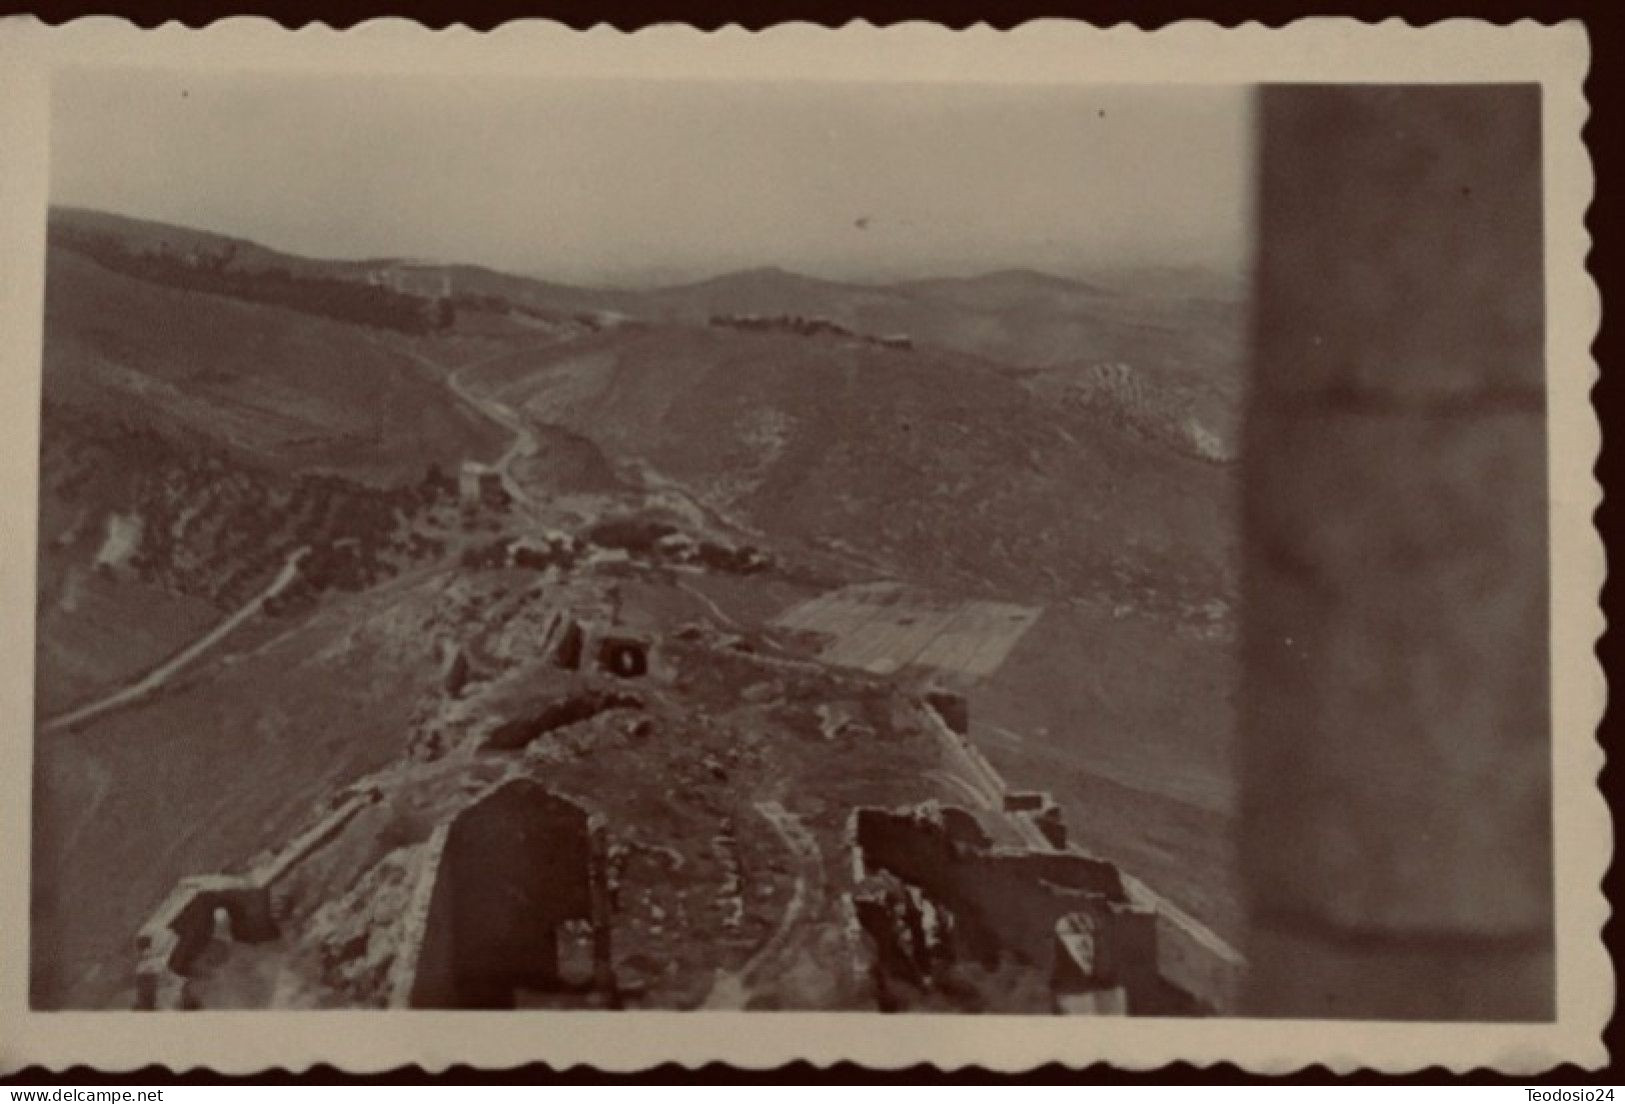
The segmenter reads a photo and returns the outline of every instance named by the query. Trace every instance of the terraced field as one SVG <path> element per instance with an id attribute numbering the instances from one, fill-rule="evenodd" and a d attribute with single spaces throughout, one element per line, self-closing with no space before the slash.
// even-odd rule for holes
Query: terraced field
<path id="1" fill-rule="evenodd" d="M 773 623 L 779 627 L 830 638 L 818 657 L 831 665 L 862 669 L 877 674 L 888 674 L 910 667 L 929 668 L 954 679 L 975 682 L 995 672 L 1021 637 L 1041 615 L 1043 609 L 1000 602 L 935 600 L 900 587 L 864 585 L 828 592 L 783 612 Z"/>

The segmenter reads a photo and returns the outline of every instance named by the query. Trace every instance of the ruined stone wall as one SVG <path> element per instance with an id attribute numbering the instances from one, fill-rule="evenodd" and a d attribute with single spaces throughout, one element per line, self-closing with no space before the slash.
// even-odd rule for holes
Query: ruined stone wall
<path id="1" fill-rule="evenodd" d="M 962 736 L 969 736 L 969 710 L 968 703 L 964 694 L 933 687 L 926 689 L 923 696 L 925 704 L 935 711 L 950 730 Z"/>
<path id="2" fill-rule="evenodd" d="M 1227 1012 L 1238 1008 L 1247 967 L 1245 958 L 1210 930 L 1128 875 L 1119 875 L 1135 906 L 1156 913 L 1158 968 L 1162 977 L 1190 994 L 1206 1010 Z M 1011 791 L 1000 773 L 969 737 L 951 728 L 928 696 L 920 695 L 916 712 L 924 726 L 939 738 L 949 767 L 983 796 L 988 806 L 1002 810 L 1007 824 L 1034 850 L 1070 851 L 1072 846 L 1063 816 L 1050 795 L 1041 792 Z"/>
<path id="3" fill-rule="evenodd" d="M 478 504 L 480 497 L 480 479 L 486 469 L 484 465 L 470 461 L 465 461 L 460 468 L 458 478 L 459 500 L 464 504 Z"/>
<path id="4" fill-rule="evenodd" d="M 1154 914 L 1115 901 L 1102 907 L 1073 913 L 1059 919 L 1054 928 L 1055 950 L 1051 981 L 1058 1005 L 1065 1009 L 1064 996 L 1108 989 L 1121 991 L 1119 1011 L 1134 1014 L 1186 1011 L 1173 1001 L 1160 999 L 1169 988 L 1159 974 L 1156 919 Z"/>
<path id="5" fill-rule="evenodd" d="M 921 698 L 915 712 L 924 727 L 938 738 L 950 769 L 980 794 L 986 807 L 1002 808 L 1008 787 L 1002 776 L 985 757 L 968 736 L 954 729 L 928 698 Z M 1047 841 L 1023 818 L 1011 817 L 1011 823 L 1036 846 L 1047 846 Z M 969 726 L 968 715 L 965 719 L 966 732 Z"/>
<path id="6" fill-rule="evenodd" d="M 336 806 L 278 851 L 242 875 L 212 874 L 183 877 L 135 936 L 137 958 L 135 1007 L 140 1010 L 174 1010 L 198 1007 L 189 982 L 193 964 L 216 936 L 216 912 L 223 910 L 227 915 L 229 936 L 237 942 L 262 942 L 278 937 L 272 892 L 277 883 L 305 859 L 331 841 L 351 818 L 373 798 L 370 794 L 355 794 Z"/>
<path id="7" fill-rule="evenodd" d="M 609 920 L 600 829 L 585 810 L 528 779 L 515 779 L 499 785 L 471 805 L 431 839 L 406 926 L 392 988 L 391 1005 L 424 1008 L 511 1008 L 516 988 L 551 989 L 558 985 L 558 926 L 572 919 L 592 922 L 595 934 L 595 985 L 607 983 Z"/>
<path id="8" fill-rule="evenodd" d="M 979 953 L 994 956 L 1002 949 L 1011 951 L 1043 970 L 1051 968 L 1056 920 L 1069 913 L 1090 907 L 1093 899 L 1123 902 L 1124 892 L 1118 872 L 1111 864 L 1069 852 L 994 849 L 985 836 L 973 836 L 940 810 L 928 808 L 898 812 L 862 808 L 854 812 L 853 834 L 866 870 L 886 870 L 951 908 Z"/>
<path id="9" fill-rule="evenodd" d="M 183 878 L 137 936 L 136 1006 L 137 1010 L 179 1010 L 199 1007 L 188 983 L 193 965 L 216 936 L 216 912 L 226 913 L 231 939 L 243 942 L 260 942 L 276 938 L 278 932 L 272 914 L 269 886 L 265 882 L 244 876 L 206 875 Z"/>
<path id="10" fill-rule="evenodd" d="M 604 619 L 572 612 L 564 614 L 548 626 L 542 650 L 550 653 L 556 666 L 570 670 L 580 670 L 584 667 L 622 679 L 633 679 L 662 673 L 658 670 L 659 650 L 656 641 L 649 636 L 619 628 Z"/>
<path id="11" fill-rule="evenodd" d="M 439 877 L 451 825 L 441 825 L 432 833 L 418 862 L 417 879 L 401 922 L 401 933 L 390 977 L 388 1003 L 391 1008 L 455 1008 L 457 999 L 452 919 L 453 895 L 450 880 Z"/>
<path id="12" fill-rule="evenodd" d="M 460 815 L 451 827 L 441 870 L 451 889 L 450 919 L 459 1004 L 464 1007 L 504 1006 L 516 984 L 547 988 L 557 981 L 556 926 L 568 919 L 589 917 L 589 838 L 586 815 L 580 808 L 533 785 L 511 783 Z"/>

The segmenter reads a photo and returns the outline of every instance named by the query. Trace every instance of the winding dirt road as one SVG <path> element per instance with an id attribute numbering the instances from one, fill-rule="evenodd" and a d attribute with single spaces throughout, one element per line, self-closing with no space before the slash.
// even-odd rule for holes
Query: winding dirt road
<path id="1" fill-rule="evenodd" d="M 223 639 L 245 621 L 262 610 L 264 602 L 279 595 L 297 578 L 300 564 L 310 551 L 309 546 L 303 546 L 292 553 L 272 582 L 224 620 L 159 666 L 137 680 L 96 701 L 46 720 L 40 725 L 40 731 L 53 731 L 70 727 L 143 698 L 159 689 L 184 668 Z"/>
<path id="2" fill-rule="evenodd" d="M 512 472 L 512 466 L 517 460 L 535 455 L 539 448 L 537 437 L 525 418 L 505 403 L 470 389 L 461 377 L 469 371 L 510 358 L 536 353 L 560 344 L 555 338 L 544 343 L 503 350 L 454 367 L 440 362 L 417 350 L 370 339 L 382 349 L 404 356 L 429 372 L 431 376 L 444 382 L 455 398 L 478 415 L 504 428 L 514 436 L 508 448 L 490 468 L 497 473 L 510 497 L 530 508 L 536 504 Z"/>
<path id="3" fill-rule="evenodd" d="M 490 420 L 499 424 L 513 433 L 514 439 L 508 448 L 490 468 L 498 474 L 504 489 L 512 499 L 527 506 L 535 505 L 529 494 L 513 474 L 512 466 L 517 460 L 535 455 L 539 447 L 536 435 L 523 418 L 509 406 L 491 397 L 479 395 L 468 389 L 460 377 L 462 372 L 487 362 L 481 361 L 447 374 L 445 378 L 448 387 L 460 400 Z"/>
<path id="4" fill-rule="evenodd" d="M 757 987 L 785 974 L 794 963 L 795 938 L 811 903 L 821 899 L 824 893 L 824 875 L 822 855 L 815 840 L 797 818 L 776 801 L 756 802 L 755 809 L 772 825 L 796 863 L 797 871 L 792 895 L 773 933 L 739 969 L 719 975 L 703 1005 L 707 1009 L 745 1009 Z"/>

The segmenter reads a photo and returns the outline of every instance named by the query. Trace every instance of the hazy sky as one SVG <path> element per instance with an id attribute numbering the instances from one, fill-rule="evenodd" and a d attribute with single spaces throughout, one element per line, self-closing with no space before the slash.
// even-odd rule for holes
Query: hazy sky
<path id="1" fill-rule="evenodd" d="M 696 277 L 766 263 L 834 278 L 885 278 L 1025 266 L 1069 275 L 1119 264 L 1194 264 L 1233 272 L 1245 255 L 1250 157 L 1248 99 L 1240 88 L 678 82 L 294 76 L 214 76 L 100 71 L 59 76 L 53 113 L 52 200 L 245 236 L 284 250 L 326 257 L 411 256 L 472 262 L 564 279 L 606 281 Z"/>

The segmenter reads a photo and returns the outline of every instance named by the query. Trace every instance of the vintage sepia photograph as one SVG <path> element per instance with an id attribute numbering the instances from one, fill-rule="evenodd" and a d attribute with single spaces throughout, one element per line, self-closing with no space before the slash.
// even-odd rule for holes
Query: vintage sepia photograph
<path id="1" fill-rule="evenodd" d="M 1549 254 L 1549 91 L 1538 82 L 839 79 L 265 68 L 162 63 L 161 55 L 52 69 L 41 281 L 26 866 L 26 1003 L 31 1012 L 138 1011 L 160 1026 L 193 1011 L 736 1013 L 845 1013 L 859 1023 L 1058 1021 L 1083 1038 L 1111 1020 L 1304 1019 L 1549 1026 L 1559 1020 L 1558 855 L 1554 824 L 1553 493 L 1573 501 L 1551 466 Z"/>
<path id="2" fill-rule="evenodd" d="M 213 78 L 135 71 L 64 76 L 54 90 L 41 476 L 33 994 L 40 1007 L 744 1008 L 1215 1014 L 1233 1008 L 1240 922 L 1231 845 L 1237 421 L 1247 303 L 1247 90 L 1234 88 L 901 89 L 784 85 Z"/>

